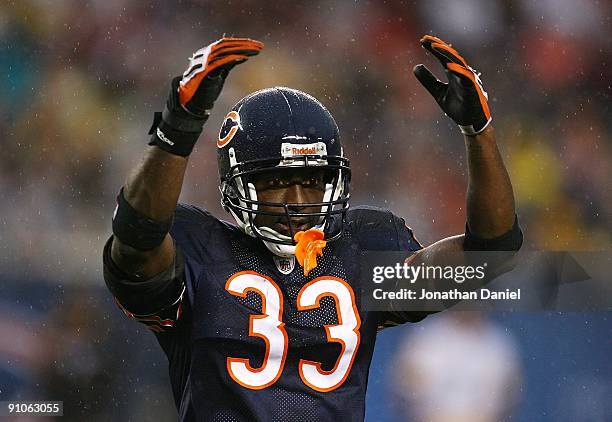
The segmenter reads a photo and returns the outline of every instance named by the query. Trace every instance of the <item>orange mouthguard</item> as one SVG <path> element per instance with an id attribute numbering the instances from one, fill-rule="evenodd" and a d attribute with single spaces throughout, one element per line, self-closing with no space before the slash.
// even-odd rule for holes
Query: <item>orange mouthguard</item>
<path id="1" fill-rule="evenodd" d="M 315 229 L 310 229 L 306 231 L 300 231 L 295 234 L 294 239 L 297 243 L 295 253 L 298 262 L 303 268 L 305 277 L 317 266 L 317 255 L 322 256 L 324 247 L 326 246 L 326 241 L 323 240 L 324 236 L 323 231 Z"/>

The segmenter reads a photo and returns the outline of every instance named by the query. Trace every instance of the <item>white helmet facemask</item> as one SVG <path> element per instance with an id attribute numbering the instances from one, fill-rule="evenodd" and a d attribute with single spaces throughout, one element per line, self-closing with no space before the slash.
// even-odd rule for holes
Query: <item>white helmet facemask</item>
<path id="1" fill-rule="evenodd" d="M 291 237 L 280 233 L 272 228 L 264 226 L 256 226 L 255 222 L 257 215 L 246 211 L 236 211 L 230 208 L 228 210 L 235 220 L 239 228 L 250 236 L 261 239 L 265 246 L 274 254 L 280 257 L 289 258 L 295 255 L 295 245 Z M 303 151 L 312 151 L 313 159 L 300 159 L 292 158 L 292 149 L 296 151 L 296 144 L 282 143 L 282 153 L 284 157 L 276 167 L 294 167 L 298 168 L 322 166 L 327 166 L 327 160 L 319 157 L 327 155 L 325 143 L 319 142 L 314 144 L 298 145 L 298 155 L 303 155 Z M 241 199 L 237 200 L 242 209 L 258 210 L 258 197 L 256 188 L 253 183 L 247 182 L 246 190 L 242 178 L 237 176 L 235 184 L 241 198 L 247 198 L 251 201 L 248 203 Z M 340 198 L 344 192 L 344 181 L 342 177 L 342 172 L 338 170 L 338 180 L 334 183 L 326 183 L 322 203 L 332 203 Z M 318 224 L 311 228 L 324 230 L 326 222 L 325 216 L 321 215 L 318 219 Z M 229 153 L 230 165 L 234 167 L 237 163 L 235 151 L 231 147 Z M 327 213 L 331 205 L 321 205 L 320 213 Z"/>

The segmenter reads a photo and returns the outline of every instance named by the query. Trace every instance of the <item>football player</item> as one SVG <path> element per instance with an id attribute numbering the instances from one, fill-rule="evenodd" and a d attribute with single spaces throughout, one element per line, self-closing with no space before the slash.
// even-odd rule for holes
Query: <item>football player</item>
<path id="1" fill-rule="evenodd" d="M 195 205 L 177 204 L 190 154 L 231 69 L 262 51 L 263 43 L 249 39 L 224 38 L 194 53 L 184 74 L 173 80 L 164 112 L 156 114 L 147 151 L 119 193 L 113 220 L 113 232 L 104 249 L 104 274 L 107 285 L 124 313 L 152 329 L 169 360 L 170 379 L 181 421 L 322 420 L 363 420 L 368 369 L 379 327 L 422 320 L 428 313 L 410 312 L 368 312 L 361 304 L 358 289 L 360 255 L 366 251 L 404 251 L 425 263 L 439 262 L 447 252 L 469 250 L 518 250 L 523 240 L 516 218 L 511 184 L 496 145 L 486 94 L 476 73 L 448 43 L 427 35 L 420 43 L 443 64 L 449 82 L 440 82 L 422 64 L 414 68 L 415 75 L 464 134 L 469 168 L 466 232 L 462 235 L 450 237 L 423 248 L 403 219 L 386 210 L 368 207 L 349 207 L 350 167 L 341 145 L 338 128 L 330 112 L 317 99 L 297 90 L 279 87 L 257 91 L 240 100 L 226 116 L 217 139 L 218 163 L 222 204 L 235 222 L 223 221 Z"/>

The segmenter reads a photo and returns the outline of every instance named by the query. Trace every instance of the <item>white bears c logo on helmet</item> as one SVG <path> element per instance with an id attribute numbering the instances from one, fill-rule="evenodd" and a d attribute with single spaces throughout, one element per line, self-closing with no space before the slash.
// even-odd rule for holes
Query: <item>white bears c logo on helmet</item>
<path id="1" fill-rule="evenodd" d="M 233 138 L 240 127 L 240 117 L 237 111 L 230 111 L 225 118 L 224 122 L 219 133 L 217 144 L 218 148 L 222 148 L 230 142 Z M 222 137 L 223 133 L 225 135 Z"/>

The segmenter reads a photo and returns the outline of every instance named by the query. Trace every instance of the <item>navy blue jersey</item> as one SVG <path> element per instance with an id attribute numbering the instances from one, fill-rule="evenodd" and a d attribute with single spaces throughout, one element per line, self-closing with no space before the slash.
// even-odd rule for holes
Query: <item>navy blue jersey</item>
<path id="1" fill-rule="evenodd" d="M 217 421 L 288 420 L 292 421 L 363 420 L 367 379 L 377 331 L 386 324 L 418 321 L 425 316 L 419 314 L 371 312 L 361 309 L 359 293 L 359 256 L 366 250 L 416 251 L 421 247 L 404 221 L 387 210 L 358 206 L 348 211 L 344 233 L 339 240 L 327 244 L 315 270 L 305 277 L 301 267 L 291 260 L 275 257 L 260 240 L 247 236 L 236 227 L 194 206 L 178 204 L 171 231 L 177 250 L 174 266 L 153 280 L 142 282 L 128 280 L 110 260 L 110 239 L 105 250 L 105 280 L 120 305 L 128 315 L 148 325 L 155 333 L 169 360 L 171 381 L 180 418 L 184 421 Z"/>

